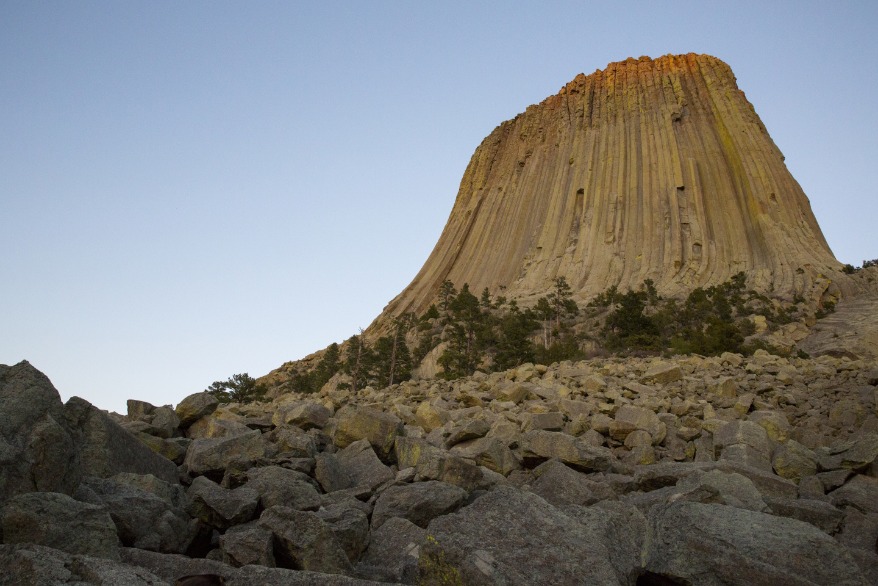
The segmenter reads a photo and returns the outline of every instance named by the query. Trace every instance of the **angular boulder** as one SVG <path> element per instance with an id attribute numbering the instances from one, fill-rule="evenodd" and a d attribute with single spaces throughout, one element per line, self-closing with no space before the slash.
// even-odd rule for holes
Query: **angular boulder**
<path id="1" fill-rule="evenodd" d="M 187 396 L 176 406 L 175 410 L 176 414 L 180 421 L 180 427 L 185 429 L 198 420 L 214 412 L 219 405 L 219 401 L 215 396 L 208 392 L 201 392 Z"/>
<path id="2" fill-rule="evenodd" d="M 143 568 L 93 556 L 67 553 L 58 549 L 32 544 L 0 544 L 0 586 L 46 585 L 81 585 L 88 584 L 138 586 L 164 586 L 169 583 L 157 575 Z"/>
<path id="3" fill-rule="evenodd" d="M 391 517 L 379 527 L 371 532 L 370 542 L 357 567 L 358 574 L 380 582 L 415 584 L 418 578 L 418 561 L 420 546 L 426 535 L 426 530 L 401 517 Z"/>
<path id="4" fill-rule="evenodd" d="M 309 477 L 304 473 L 277 466 L 265 466 L 249 469 L 246 474 L 247 480 L 245 486 L 255 491 L 259 496 L 260 503 L 263 508 L 268 508 L 275 505 L 286 505 L 298 510 L 317 510 L 320 506 L 321 501 L 320 496 Z"/>
<path id="5" fill-rule="evenodd" d="M 427 537 L 421 547 L 419 560 L 420 580 L 422 584 L 456 584 L 479 585 L 514 584 L 618 584 L 617 573 L 610 560 L 609 543 L 599 540 L 581 523 L 552 506 L 538 496 L 507 486 L 499 486 L 457 512 L 436 518 L 427 526 Z"/>
<path id="6" fill-rule="evenodd" d="M 470 492 L 484 484 L 484 474 L 481 469 L 471 462 L 449 452 L 431 445 L 423 439 L 404 437 L 398 437 L 395 446 L 395 453 L 400 469 L 415 468 L 417 477 L 422 480 L 437 480 L 458 486 Z"/>
<path id="7" fill-rule="evenodd" d="M 234 525 L 241 524 L 253 519 L 259 503 L 259 494 L 254 490 L 245 486 L 230 490 L 220 486 L 203 475 L 194 479 L 188 490 L 188 495 L 191 501 L 190 511 L 192 515 L 207 524 L 217 529 L 224 530 Z"/>
<path id="8" fill-rule="evenodd" d="M 382 460 L 388 461 L 392 453 L 396 437 L 402 432 L 403 426 L 402 421 L 394 415 L 364 407 L 347 407 L 336 413 L 336 424 L 334 436 L 334 443 L 342 449 L 357 441 L 364 439 L 368 441 Z"/>
<path id="9" fill-rule="evenodd" d="M 363 439 L 351 444 L 336 454 L 336 458 L 343 474 L 349 478 L 352 486 L 365 486 L 372 490 L 384 483 L 393 479 L 394 475 L 390 468 L 380 461 L 368 440 Z"/>
<path id="10" fill-rule="evenodd" d="M 74 495 L 77 500 L 104 507 L 115 524 L 118 536 L 123 546 L 169 553 L 185 553 L 196 533 L 196 527 L 186 511 L 188 499 L 182 486 L 169 484 L 154 477 L 144 478 L 128 473 L 122 473 L 106 479 L 86 477 Z"/>
<path id="11" fill-rule="evenodd" d="M 196 439 L 190 444 L 183 464 L 192 475 L 207 475 L 216 478 L 221 478 L 226 468 L 234 465 L 244 469 L 249 469 L 266 457 L 266 445 L 259 430 L 253 430 L 244 434 L 230 437 Z"/>
<path id="12" fill-rule="evenodd" d="M 467 492 L 459 487 L 439 481 L 433 480 L 389 487 L 383 491 L 376 502 L 372 517 L 372 528 L 378 528 L 387 520 L 392 517 L 402 517 L 421 527 L 425 527 L 433 518 L 450 513 L 458 509 L 468 496 Z"/>
<path id="13" fill-rule="evenodd" d="M 728 584 L 744 584 L 806 586 L 817 584 L 831 584 L 835 586 L 862 586 L 865 581 L 850 553 L 833 539 L 812 525 L 795 520 L 723 505 L 688 502 L 677 502 L 655 507 L 650 512 L 644 564 L 649 577 L 665 581 L 652 583 L 721 585 Z"/>
<path id="14" fill-rule="evenodd" d="M 77 501 L 65 494 L 48 492 L 37 492 L 17 495 L 7 501 L 0 514 L 0 528 L 4 542 L 8 544 L 36 544 L 60 550 L 70 554 L 81 554 L 118 561 L 120 544 L 114 523 L 107 511 L 103 507 Z"/>
<path id="15" fill-rule="evenodd" d="M 46 376 L 25 361 L 12 366 L 0 365 L 0 456 L 0 503 L 18 494 L 36 491 L 44 491 L 72 494 L 82 477 L 76 434 L 67 421 L 60 396 Z"/>
<path id="16" fill-rule="evenodd" d="M 607 470 L 615 459 L 610 450 L 606 448 L 593 446 L 577 438 L 561 432 L 555 432 L 536 430 L 523 434 L 521 441 L 521 453 L 525 466 L 537 464 L 549 459 L 555 458 L 578 470 L 589 472 Z"/>
<path id="17" fill-rule="evenodd" d="M 320 403 L 312 402 L 302 402 L 291 405 L 286 405 L 276 411 L 272 416 L 272 423 L 277 426 L 286 425 L 292 425 L 302 430 L 319 429 L 323 428 L 327 423 L 332 414 L 330 410 Z"/>
<path id="18" fill-rule="evenodd" d="M 70 426 L 78 430 L 80 435 L 81 470 L 84 475 L 105 478 L 124 472 L 139 474 L 150 474 L 167 482 L 178 483 L 177 468 L 173 462 L 154 452 L 103 412 L 79 397 L 72 397 L 64 406 L 65 413 Z"/>
<path id="19" fill-rule="evenodd" d="M 233 526 L 220 536 L 220 548 L 223 554 L 223 561 L 235 567 L 239 567 L 251 564 L 256 564 L 268 567 L 275 567 L 275 561 L 273 550 L 273 534 L 268 530 L 258 525 L 257 520 L 249 523 Z"/>
<path id="20" fill-rule="evenodd" d="M 270 531 L 275 535 L 275 551 L 277 564 L 282 567 L 320 572 L 330 574 L 351 574 L 352 568 L 347 556 L 336 540 L 331 528 L 316 513 L 300 511 L 284 506 L 275 506 L 263 511 L 258 525 Z"/>
<path id="21" fill-rule="evenodd" d="M 480 437 L 480 438 L 460 443 L 451 448 L 451 453 L 468 460 L 472 460 L 477 466 L 483 466 L 507 477 L 514 470 L 520 469 L 521 465 L 513 452 L 508 448 L 507 443 L 495 437 Z"/>
<path id="22" fill-rule="evenodd" d="M 602 500 L 616 498 L 614 492 L 607 484 L 594 481 L 584 474 L 573 469 L 557 460 L 550 460 L 534 469 L 534 475 L 538 478 L 530 485 L 530 490 L 555 506 L 572 505 L 588 506 Z"/>
<path id="23" fill-rule="evenodd" d="M 320 509 L 317 513 L 318 517 L 325 522 L 333 533 L 337 542 L 345 552 L 351 564 L 356 563 L 369 543 L 369 519 L 365 508 L 369 506 L 354 499 L 349 499 Z"/>

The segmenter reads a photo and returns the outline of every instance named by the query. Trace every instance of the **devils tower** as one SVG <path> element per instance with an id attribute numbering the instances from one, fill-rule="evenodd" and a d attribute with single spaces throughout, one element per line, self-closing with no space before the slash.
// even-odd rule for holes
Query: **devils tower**
<path id="1" fill-rule="evenodd" d="M 427 309 L 444 280 L 521 299 L 544 294 L 556 277 L 563 276 L 583 301 L 613 285 L 635 289 L 646 279 L 652 279 L 662 295 L 681 294 L 698 286 L 718 284 L 743 271 L 752 287 L 784 297 L 799 293 L 820 294 L 840 266 L 826 243 L 804 192 L 785 166 L 783 157 L 725 62 L 707 55 L 690 54 L 625 60 L 589 75 L 579 75 L 559 92 L 497 127 L 477 148 L 463 176 L 452 212 L 435 248 L 411 284 L 388 305 L 383 316 Z"/>

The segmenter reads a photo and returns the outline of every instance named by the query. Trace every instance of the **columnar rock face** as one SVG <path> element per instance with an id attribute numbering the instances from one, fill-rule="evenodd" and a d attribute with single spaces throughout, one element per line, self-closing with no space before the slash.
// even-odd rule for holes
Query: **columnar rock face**
<path id="1" fill-rule="evenodd" d="M 811 211 L 809 201 L 784 164 L 784 159 L 725 63 L 706 54 L 627 59 L 587 76 L 579 75 L 557 93 L 496 128 L 476 150 L 463 177 L 451 215 L 437 245 L 414 281 L 387 307 L 390 314 L 427 309 L 444 280 L 521 299 L 546 294 L 555 278 L 563 275 L 581 300 L 587 299 L 610 286 L 636 289 L 649 277 L 664 295 L 682 294 L 697 286 L 721 283 L 740 271 L 747 273 L 754 288 L 783 295 L 824 290 L 840 266 L 832 254 Z"/>

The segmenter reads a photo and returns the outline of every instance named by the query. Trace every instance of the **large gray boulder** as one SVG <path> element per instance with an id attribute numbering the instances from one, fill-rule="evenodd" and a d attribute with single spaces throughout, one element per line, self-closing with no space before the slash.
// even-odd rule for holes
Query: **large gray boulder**
<path id="1" fill-rule="evenodd" d="M 816 500 L 804 498 L 796 499 L 787 499 L 766 497 L 765 501 L 771 509 L 772 514 L 795 519 L 811 524 L 830 535 L 836 535 L 845 516 L 843 512 L 828 502 L 821 500 Z"/>
<path id="2" fill-rule="evenodd" d="M 365 486 L 372 490 L 384 483 L 393 479 L 394 475 L 390 468 L 381 462 L 368 440 L 363 439 L 352 443 L 336 454 L 336 460 L 340 467 L 342 474 L 349 478 L 352 486 Z"/>
<path id="3" fill-rule="evenodd" d="M 505 442 L 495 437 L 483 437 L 472 440 L 460 442 L 451 449 L 451 453 L 465 459 L 473 461 L 476 465 L 483 466 L 505 476 L 513 471 L 521 468 L 520 463 Z"/>
<path id="4" fill-rule="evenodd" d="M 606 448 L 593 446 L 580 439 L 561 432 L 554 432 L 538 430 L 525 433 L 521 439 L 521 450 L 522 458 L 526 466 L 538 464 L 549 459 L 557 459 L 579 470 L 587 472 L 608 470 L 615 459 L 611 451 Z"/>
<path id="5" fill-rule="evenodd" d="M 331 528 L 315 512 L 298 511 L 286 506 L 274 506 L 264 511 L 259 520 L 259 525 L 273 533 L 275 538 L 275 553 L 278 566 L 334 574 L 343 574 L 348 575 L 353 571 L 346 554 L 336 540 Z"/>
<path id="6" fill-rule="evenodd" d="M 574 470 L 568 466 L 557 460 L 550 460 L 534 469 L 535 481 L 531 483 L 530 490 L 555 506 L 568 505 L 578 505 L 587 506 L 606 499 L 615 499 L 616 495 L 608 485 L 591 479 L 585 474 Z"/>
<path id="7" fill-rule="evenodd" d="M 352 481 L 350 477 L 334 454 L 322 452 L 315 456 L 314 478 L 317 480 L 324 492 L 329 493 L 348 488 L 352 486 Z"/>
<path id="8" fill-rule="evenodd" d="M 273 534 L 268 530 L 258 525 L 257 520 L 249 523 L 233 526 L 220 536 L 220 545 L 224 562 L 236 567 L 255 564 L 271 567 L 276 566 L 273 551 Z"/>
<path id="9" fill-rule="evenodd" d="M 215 396 L 206 391 L 187 396 L 176 406 L 175 411 L 178 418 L 180 427 L 185 429 L 199 419 L 211 414 L 217 409 L 219 402 Z"/>
<path id="10" fill-rule="evenodd" d="M 575 505 L 560 507 L 561 511 L 581 524 L 589 542 L 604 544 L 609 561 L 615 572 L 619 584 L 628 585 L 634 584 L 641 571 L 641 558 L 647 526 L 647 519 L 635 506 L 617 501 L 602 501 L 592 506 L 584 507 Z"/>
<path id="11" fill-rule="evenodd" d="M 70 426 L 78 431 L 81 437 L 79 445 L 81 454 L 80 464 L 83 475 L 106 478 L 121 472 L 129 472 L 139 474 L 150 474 L 167 482 L 175 484 L 178 480 L 177 469 L 174 463 L 153 451 L 103 412 L 79 397 L 72 397 L 64 406 L 65 413 Z"/>
<path id="12" fill-rule="evenodd" d="M 688 502 L 677 502 L 655 507 L 650 511 L 644 558 L 645 570 L 654 578 L 660 577 L 665 581 L 652 583 L 695 584 L 708 586 L 729 584 L 809 586 L 817 585 L 860 586 L 866 583 L 853 558 L 846 548 L 812 525 L 795 520 L 723 505 Z"/>
<path id="13" fill-rule="evenodd" d="M 302 458 L 313 458 L 319 451 L 313 436 L 299 428 L 291 425 L 281 425 L 266 435 L 266 440 L 272 444 L 279 454 L 283 454 L 285 457 Z"/>
<path id="14" fill-rule="evenodd" d="M 379 457 L 384 461 L 388 461 L 393 453 L 394 443 L 397 436 L 401 434 L 403 427 L 402 421 L 394 415 L 364 407 L 345 407 L 336 414 L 336 423 L 333 441 L 338 447 L 343 448 L 357 441 L 365 439 L 370 443 Z"/>
<path id="15" fill-rule="evenodd" d="M 698 470 L 681 479 L 677 484 L 671 500 L 683 500 L 696 502 L 724 504 L 735 507 L 766 513 L 769 509 L 761 494 L 750 479 L 735 472 L 726 472 L 719 470 L 702 471 Z"/>
<path id="16" fill-rule="evenodd" d="M 372 532 L 368 547 L 357 566 L 357 574 L 383 582 L 415 584 L 418 577 L 418 558 L 421 544 L 426 536 L 426 530 L 401 517 L 392 517 Z"/>
<path id="17" fill-rule="evenodd" d="M 368 506 L 354 499 L 348 499 L 320 509 L 317 513 L 318 517 L 325 522 L 333 533 L 338 544 L 342 547 L 351 563 L 355 564 L 369 543 L 369 519 L 367 513 Z"/>
<path id="18" fill-rule="evenodd" d="M 558 510 L 536 495 L 507 486 L 499 486 L 457 512 L 436 518 L 427 526 L 427 537 L 420 550 L 419 567 L 422 584 L 458 583 L 470 585 L 521 584 L 592 584 L 611 585 L 618 584 L 617 570 L 610 559 L 610 549 L 619 545 L 600 540 L 580 522 Z M 632 559 L 636 558 L 636 552 L 631 552 Z"/>
<path id="19" fill-rule="evenodd" d="M 169 553 L 185 553 L 196 533 L 197 527 L 186 511 L 189 501 L 182 486 L 169 484 L 152 476 L 144 477 L 128 473 L 121 473 L 111 478 L 105 479 L 86 477 L 74 495 L 77 500 L 104 507 L 113 519 L 121 545 Z"/>
<path id="20" fill-rule="evenodd" d="M 379 586 L 376 582 L 361 580 L 342 575 L 321 573 L 311 571 L 264 567 L 253 565 L 237 568 L 221 562 L 209 559 L 194 559 L 179 555 L 163 554 L 124 547 L 120 555 L 126 564 L 146 569 L 162 579 L 162 584 L 174 584 L 181 576 L 211 574 L 222 577 L 228 586 Z M 103 583 L 108 584 L 128 584 L 120 581 Z"/>
<path id="21" fill-rule="evenodd" d="M 320 495 L 310 479 L 306 474 L 279 466 L 268 466 L 252 468 L 246 472 L 247 481 L 245 486 L 258 493 L 261 506 L 266 509 L 276 505 L 282 505 L 289 506 L 298 510 L 317 510 L 320 506 L 321 500 Z"/>
<path id="22" fill-rule="evenodd" d="M 245 486 L 230 490 L 223 487 L 203 476 L 194 479 L 188 490 L 188 495 L 191 501 L 190 511 L 192 515 L 207 524 L 218 529 L 223 530 L 235 525 L 247 522 L 254 518 L 259 502 L 259 494 L 254 490 Z"/>
<path id="23" fill-rule="evenodd" d="M 276 410 L 272 416 L 272 423 L 278 427 L 287 424 L 295 426 L 303 430 L 307 430 L 315 428 L 323 428 L 327 423 L 332 415 L 329 409 L 319 403 L 313 402 L 302 402 L 294 404 L 282 406 Z"/>
<path id="24" fill-rule="evenodd" d="M 104 507 L 77 501 L 65 494 L 48 492 L 36 492 L 17 495 L 7 501 L 0 514 L 0 526 L 4 542 L 10 544 L 35 544 L 53 548 L 72 554 L 81 554 L 118 561 L 120 544 L 113 521 Z"/>
<path id="25" fill-rule="evenodd" d="M 376 528 L 381 526 L 385 521 L 392 517 L 402 517 L 421 527 L 425 528 L 433 518 L 453 512 L 461 506 L 468 496 L 467 492 L 459 487 L 439 481 L 432 480 L 423 482 L 393 486 L 383 491 L 376 502 L 372 517 L 372 527 Z"/>
<path id="26" fill-rule="evenodd" d="M 75 433 L 67 421 L 60 396 L 46 376 L 25 361 L 12 366 L 0 365 L 0 503 L 18 494 L 35 491 L 45 491 L 72 494 L 82 477 Z"/>
<path id="27" fill-rule="evenodd" d="M 720 451 L 720 458 L 771 472 L 772 468 L 771 464 L 772 444 L 764 427 L 751 421 L 732 421 L 718 428 L 713 437 L 715 448 Z"/>
<path id="28" fill-rule="evenodd" d="M 864 513 L 878 513 L 878 479 L 860 475 L 856 475 L 842 486 L 830 493 L 829 497 L 832 503 L 838 507 L 852 507 Z"/>
<path id="29" fill-rule="evenodd" d="M 193 476 L 206 475 L 216 479 L 221 479 L 226 469 L 233 466 L 245 470 L 251 468 L 265 459 L 267 446 L 261 433 L 256 429 L 243 434 L 226 437 L 195 439 L 189 446 L 183 465 Z"/>
<path id="30" fill-rule="evenodd" d="M 2 544 L 0 548 L 0 586 L 47 585 L 57 586 L 66 584 L 81 586 L 85 584 L 139 586 L 166 586 L 169 582 L 144 568 L 125 564 L 103 558 L 67 553 L 58 549 L 32 544 Z"/>
<path id="31" fill-rule="evenodd" d="M 434 446 L 425 440 L 420 438 L 398 437 L 394 448 L 399 468 L 415 468 L 418 479 L 425 480 L 437 480 L 458 486 L 469 492 L 483 486 L 485 482 L 484 475 L 481 469 L 474 463 L 448 451 Z"/>
<path id="32" fill-rule="evenodd" d="M 667 432 L 666 425 L 658 417 L 654 411 L 645 408 L 632 405 L 623 405 L 616 411 L 614 419 L 609 426 L 609 433 L 612 438 L 623 442 L 629 434 L 637 430 L 646 431 L 649 435 L 652 443 L 659 444 L 665 437 Z"/>
<path id="33" fill-rule="evenodd" d="M 739 463 L 730 461 L 720 461 L 716 462 L 663 462 L 652 465 L 635 467 L 634 476 L 634 483 L 637 488 L 644 491 L 649 491 L 668 486 L 676 485 L 682 478 L 697 472 L 708 472 L 712 470 L 737 473 L 748 478 L 762 495 L 780 498 L 796 498 L 798 493 L 796 485 L 791 481 L 768 472 Z"/>

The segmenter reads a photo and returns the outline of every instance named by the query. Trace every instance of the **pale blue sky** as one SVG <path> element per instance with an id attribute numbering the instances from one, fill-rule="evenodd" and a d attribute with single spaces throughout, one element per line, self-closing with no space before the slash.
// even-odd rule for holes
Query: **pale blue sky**
<path id="1" fill-rule="evenodd" d="M 76 394 L 103 408 L 124 412 L 128 397 L 169 405 L 239 371 L 256 376 L 358 332 L 410 281 L 429 254 L 450 212 L 462 173 L 474 149 L 495 126 L 559 90 L 570 79 L 632 56 L 693 52 L 713 54 L 729 63 L 807 195 L 836 257 L 852 264 L 877 257 L 878 114 L 874 105 L 878 91 L 878 2 L 215 2 L 52 2 L 5 0 L 0 3 L 0 271 L 0 364 L 28 360 L 51 378 L 65 399 Z"/>

